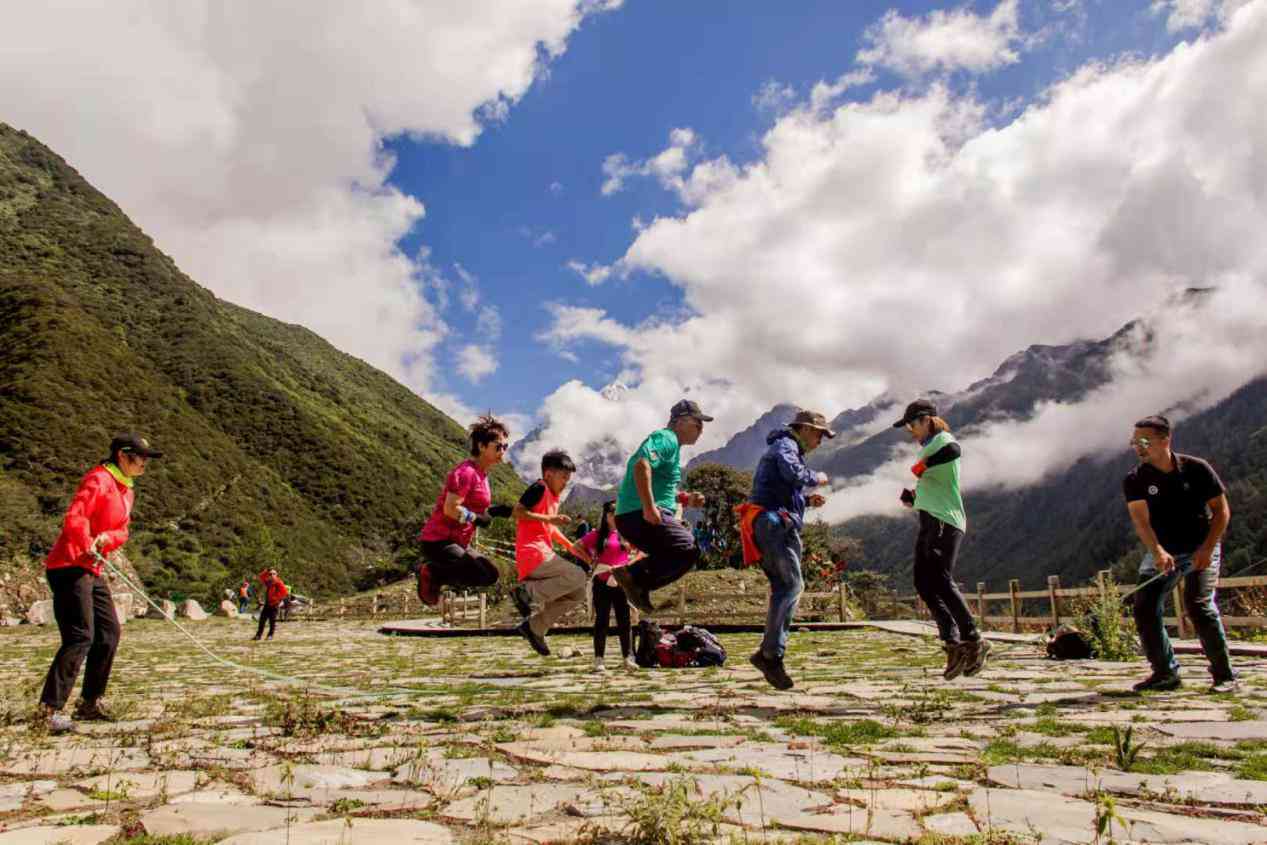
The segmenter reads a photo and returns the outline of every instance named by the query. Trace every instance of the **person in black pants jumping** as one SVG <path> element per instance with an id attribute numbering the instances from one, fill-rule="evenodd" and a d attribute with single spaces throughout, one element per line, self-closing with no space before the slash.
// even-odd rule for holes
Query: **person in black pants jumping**
<path id="1" fill-rule="evenodd" d="M 960 545 L 966 530 L 966 516 L 959 485 L 961 448 L 932 403 L 926 400 L 917 400 L 908 406 L 902 418 L 894 424 L 894 428 L 905 428 L 921 447 L 917 461 L 911 470 L 918 480 L 915 490 L 903 490 L 901 502 L 919 512 L 919 531 L 915 548 L 914 575 L 915 587 L 935 620 L 948 658 L 943 675 L 947 681 L 962 675 L 975 676 L 984 666 L 991 648 L 990 643 L 981 637 L 969 608 L 954 580 L 954 569 Z"/>
<path id="2" fill-rule="evenodd" d="M 470 427 L 470 458 L 457 465 L 448 475 L 428 521 L 418 535 L 424 562 L 416 569 L 418 599 L 428 606 L 437 606 L 442 586 L 484 587 L 494 585 L 499 577 L 499 569 L 486 557 L 472 552 L 469 547 L 474 538 L 477 527 L 487 527 L 494 517 L 508 517 L 512 509 L 509 505 L 491 506 L 491 490 L 487 474 L 502 461 L 508 446 L 509 429 L 506 425 L 492 416 L 483 416 Z M 522 597 L 516 595 L 516 601 L 521 603 Z"/>

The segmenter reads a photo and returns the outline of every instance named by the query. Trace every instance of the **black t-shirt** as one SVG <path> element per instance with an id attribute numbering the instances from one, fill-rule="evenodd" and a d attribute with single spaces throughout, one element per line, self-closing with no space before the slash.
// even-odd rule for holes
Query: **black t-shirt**
<path id="1" fill-rule="evenodd" d="M 1225 487 L 1212 467 L 1204 460 L 1186 455 L 1174 454 L 1175 469 L 1167 474 L 1149 464 L 1143 463 L 1128 473 L 1122 485 L 1126 501 L 1146 501 L 1152 528 L 1162 548 L 1171 554 L 1192 554 L 1202 545 L 1208 535 L 1212 517 L 1208 502 L 1225 493 Z"/>
<path id="2" fill-rule="evenodd" d="M 540 502 L 544 495 L 546 488 L 543 480 L 538 480 L 526 488 L 519 501 L 523 507 L 530 510 Z"/>

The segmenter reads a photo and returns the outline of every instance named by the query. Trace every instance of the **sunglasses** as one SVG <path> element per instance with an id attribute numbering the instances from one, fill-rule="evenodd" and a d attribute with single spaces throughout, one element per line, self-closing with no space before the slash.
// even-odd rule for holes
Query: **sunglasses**
<path id="1" fill-rule="evenodd" d="M 505 452 L 508 447 L 508 443 L 504 442 L 497 442 L 492 444 L 497 452 Z"/>
<path id="2" fill-rule="evenodd" d="M 1129 443 L 1132 447 L 1137 447 L 1146 449 L 1150 447 L 1151 442 L 1150 438 L 1144 437 L 1132 438 Z"/>

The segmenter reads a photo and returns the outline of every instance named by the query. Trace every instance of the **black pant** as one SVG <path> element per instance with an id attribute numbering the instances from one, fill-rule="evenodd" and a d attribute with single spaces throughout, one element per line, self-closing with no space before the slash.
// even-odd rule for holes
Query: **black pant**
<path id="1" fill-rule="evenodd" d="M 914 581 L 916 590 L 929 609 L 937 625 L 940 638 L 947 643 L 978 640 L 980 635 L 968 606 L 954 581 L 953 573 L 963 532 L 923 511 L 919 511 L 919 531 L 915 548 Z"/>
<path id="2" fill-rule="evenodd" d="M 608 635 L 610 611 L 614 608 L 622 656 L 627 657 L 631 652 L 631 624 L 629 604 L 623 590 L 616 584 L 608 585 L 599 577 L 595 577 L 592 582 L 592 596 L 595 615 L 593 633 L 594 653 L 599 659 L 605 655 L 605 648 Z"/>
<path id="3" fill-rule="evenodd" d="M 639 510 L 615 516 L 619 535 L 636 548 L 648 556 L 629 566 L 627 570 L 635 584 L 649 591 L 656 590 L 674 582 L 691 570 L 699 561 L 700 551 L 690 530 L 667 510 L 661 509 L 662 524 L 656 525 L 647 522 Z"/>
<path id="4" fill-rule="evenodd" d="M 268 637 L 272 637 L 274 633 L 279 609 L 279 605 L 270 605 L 266 603 L 261 610 L 259 617 L 259 624 L 255 638 L 258 639 L 263 635 L 266 621 L 269 627 Z"/>
<path id="5" fill-rule="evenodd" d="M 475 554 L 468 548 L 446 540 L 438 541 L 421 541 L 421 548 L 432 577 L 432 583 L 437 586 L 446 585 L 466 587 L 482 587 L 494 585 L 499 580 L 499 572 L 495 565 L 485 557 Z"/>
<path id="6" fill-rule="evenodd" d="M 105 578 L 78 567 L 48 570 L 46 576 L 53 594 L 53 607 L 62 642 L 49 669 L 40 702 L 60 711 L 68 699 L 85 658 L 87 662 L 81 695 L 85 701 L 94 702 L 103 695 L 107 686 L 120 634 L 120 628 L 111 592 Z"/>

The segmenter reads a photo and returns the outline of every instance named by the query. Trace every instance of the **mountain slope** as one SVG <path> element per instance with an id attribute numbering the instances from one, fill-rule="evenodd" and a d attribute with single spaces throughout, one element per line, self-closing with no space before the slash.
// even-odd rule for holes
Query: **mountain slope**
<path id="1" fill-rule="evenodd" d="M 204 595 L 255 562 L 238 553 L 243 544 L 272 546 L 299 587 L 321 594 L 350 590 L 357 570 L 400 550 L 434 500 L 445 471 L 465 454 L 465 433 L 452 420 L 380 371 L 338 351 L 309 331 L 227 304 L 193 282 L 110 202 L 49 150 L 27 135 L 0 124 L 0 435 L 0 469 L 6 482 L 37 502 L 40 516 L 1 526 L 0 555 L 40 555 L 53 539 L 60 516 L 81 473 L 100 458 L 112 432 L 135 427 L 169 452 L 140 483 L 130 552 L 144 578 L 160 590 Z M 493 476 L 496 498 L 507 502 L 523 486 L 506 466 Z"/>

